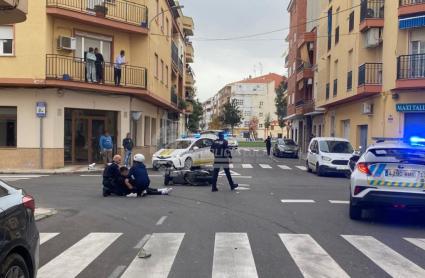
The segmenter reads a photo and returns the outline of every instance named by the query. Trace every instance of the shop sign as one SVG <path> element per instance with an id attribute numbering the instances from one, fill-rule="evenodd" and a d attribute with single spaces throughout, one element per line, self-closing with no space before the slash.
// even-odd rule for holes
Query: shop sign
<path id="1" fill-rule="evenodd" d="M 397 104 L 396 106 L 396 110 L 399 112 L 425 112 L 425 103 L 411 103 L 409 104 Z"/>

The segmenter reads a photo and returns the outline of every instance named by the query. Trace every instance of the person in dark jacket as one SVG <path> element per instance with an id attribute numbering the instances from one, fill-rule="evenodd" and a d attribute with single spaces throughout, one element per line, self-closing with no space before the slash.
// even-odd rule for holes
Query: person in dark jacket
<path id="1" fill-rule="evenodd" d="M 267 155 L 270 156 L 271 150 L 272 145 L 271 138 L 269 135 L 265 141 L 266 145 Z"/>
<path id="2" fill-rule="evenodd" d="M 134 146 L 133 140 L 131 138 L 131 134 L 129 133 L 127 133 L 127 135 L 125 139 L 124 139 L 122 143 L 125 153 L 124 162 L 125 166 L 129 166 L 130 164 L 131 157 L 132 153 L 132 150 Z"/>
<path id="3" fill-rule="evenodd" d="M 105 83 L 104 82 L 103 72 L 104 70 L 104 59 L 102 54 L 100 53 L 98 48 L 94 48 L 94 53 L 96 57 L 95 67 L 96 69 L 96 74 L 97 82 L 99 82 L 101 84 Z"/>
<path id="4" fill-rule="evenodd" d="M 210 150 L 214 155 L 214 167 L 212 185 L 212 192 L 218 191 L 217 184 L 218 177 L 220 168 L 223 168 L 229 183 L 231 190 L 237 189 L 238 185 L 234 183 L 229 169 L 230 159 L 232 159 L 231 151 L 228 146 L 228 142 L 224 138 L 224 134 L 225 133 L 221 132 L 218 134 L 219 138 L 215 140 Z"/>
<path id="5" fill-rule="evenodd" d="M 106 167 L 105 168 L 103 174 L 103 196 L 106 197 L 111 195 L 112 194 L 116 194 L 119 183 L 119 179 L 121 175 L 120 170 L 121 156 L 119 155 L 115 155 L 111 164 Z"/>

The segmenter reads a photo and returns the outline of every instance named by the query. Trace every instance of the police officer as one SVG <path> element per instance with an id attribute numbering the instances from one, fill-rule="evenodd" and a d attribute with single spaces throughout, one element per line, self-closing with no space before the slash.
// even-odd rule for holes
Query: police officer
<path id="1" fill-rule="evenodd" d="M 271 138 L 269 135 L 265 141 L 264 141 L 266 144 L 267 155 L 270 156 L 271 150 L 272 145 Z"/>
<path id="2" fill-rule="evenodd" d="M 103 196 L 106 197 L 114 193 L 115 195 L 118 184 L 118 179 L 121 175 L 120 171 L 120 167 L 121 161 L 122 159 L 120 155 L 115 155 L 111 164 L 107 166 L 104 170 L 103 175 Z"/>
<path id="3" fill-rule="evenodd" d="M 238 187 L 238 184 L 235 184 L 232 179 L 229 168 L 230 160 L 232 157 L 231 152 L 228 146 L 228 141 L 224 139 L 224 133 L 220 132 L 218 135 L 219 139 L 215 140 L 210 150 L 214 155 L 214 168 L 212 186 L 212 192 L 218 191 L 217 186 L 217 181 L 220 168 L 223 168 L 229 183 L 231 190 L 233 190 Z"/>

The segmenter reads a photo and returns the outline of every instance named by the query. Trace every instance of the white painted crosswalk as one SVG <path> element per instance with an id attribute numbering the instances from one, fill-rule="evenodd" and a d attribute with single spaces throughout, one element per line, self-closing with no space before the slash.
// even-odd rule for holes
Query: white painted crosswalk
<path id="1" fill-rule="evenodd" d="M 254 164 L 248 163 L 243 163 L 241 164 L 230 164 L 229 168 L 232 169 L 253 169 L 257 168 L 269 170 L 271 169 L 286 170 L 296 170 L 307 171 L 307 167 L 299 165 L 293 166 L 286 165 L 280 164 L 279 165 L 263 163 Z"/>
<path id="2" fill-rule="evenodd" d="M 9 175 L 0 175 L 0 180 L 2 180 L 6 182 L 13 182 L 22 180 L 26 180 L 38 178 L 42 177 L 46 177 L 49 175 L 33 175 L 27 174 L 29 175 L 22 175 L 13 174 Z"/>
<path id="3" fill-rule="evenodd" d="M 111 277 L 134 278 L 138 277 L 157 278 L 165 278 L 171 276 L 173 267 L 177 262 L 176 257 L 188 255 L 183 253 L 198 247 L 192 245 L 190 234 L 181 233 L 156 233 L 144 236 L 143 245 L 136 245 L 152 255 L 147 258 L 139 258 L 137 249 L 131 248 L 129 251 L 134 259 L 126 265 L 111 266 Z M 335 244 L 323 246 L 309 234 L 296 234 L 280 233 L 272 240 L 277 240 L 275 244 L 279 244 L 286 249 L 294 264 L 303 276 L 308 278 L 319 277 L 339 278 L 350 277 L 350 273 L 339 264 L 340 256 L 334 258 L 328 253 L 330 248 L 335 248 Z M 211 278 L 241 277 L 246 278 L 258 278 L 258 267 L 250 241 L 251 237 L 246 233 L 227 233 L 221 232 L 215 234 L 214 248 L 204 252 L 211 252 L 212 263 Z M 113 243 L 118 243 L 117 239 L 126 236 L 120 233 L 90 233 L 47 263 L 40 268 L 38 277 L 76 277 L 94 261 L 105 254 L 103 254 Z M 350 244 L 341 247 L 347 256 L 352 256 L 353 250 L 357 250 L 364 256 L 370 259 L 370 264 L 375 264 L 391 277 L 425 277 L 424 265 L 416 264 L 374 237 L 361 235 L 341 235 L 342 238 Z M 419 248 L 420 252 L 425 251 L 425 238 L 399 238 L 412 243 L 411 248 Z M 42 246 L 40 251 L 42 254 L 46 241 L 62 237 L 61 233 L 40 233 Z M 258 250 L 254 253 L 261 254 L 267 250 Z M 282 253 L 282 259 L 288 254 Z M 181 248 L 184 241 L 186 248 Z"/>

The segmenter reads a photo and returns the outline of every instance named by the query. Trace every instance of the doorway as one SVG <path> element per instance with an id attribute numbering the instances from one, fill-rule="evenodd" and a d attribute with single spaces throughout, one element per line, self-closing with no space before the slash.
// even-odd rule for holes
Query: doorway
<path id="1" fill-rule="evenodd" d="M 368 126 L 366 125 L 360 125 L 358 126 L 359 130 L 359 141 L 362 152 L 364 152 L 366 149 L 368 145 Z"/>

